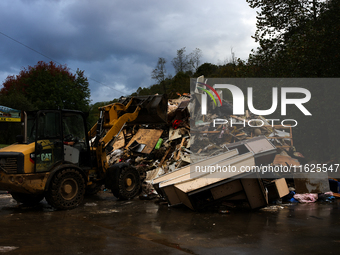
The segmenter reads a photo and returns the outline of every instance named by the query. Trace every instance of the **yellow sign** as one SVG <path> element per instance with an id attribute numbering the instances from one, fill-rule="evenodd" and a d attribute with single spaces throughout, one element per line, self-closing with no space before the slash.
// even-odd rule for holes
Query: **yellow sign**
<path id="1" fill-rule="evenodd" d="M 21 122 L 21 118 L 17 118 L 7 117 L 0 117 L 0 122 Z"/>

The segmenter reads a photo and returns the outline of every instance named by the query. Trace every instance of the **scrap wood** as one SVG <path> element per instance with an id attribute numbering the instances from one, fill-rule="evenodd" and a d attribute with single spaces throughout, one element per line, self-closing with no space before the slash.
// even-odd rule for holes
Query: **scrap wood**
<path id="1" fill-rule="evenodd" d="M 206 134 L 217 134 L 221 132 L 219 131 L 195 131 L 197 130 L 193 131 L 195 130 L 191 131 L 191 133 L 195 133 Z"/>
<path id="2" fill-rule="evenodd" d="M 246 110 L 246 117 L 247 119 L 250 118 L 250 115 L 248 110 Z"/>
<path id="3" fill-rule="evenodd" d="M 114 151 L 121 148 L 125 146 L 125 143 L 124 130 L 123 131 L 119 133 L 119 134 L 115 139 L 114 144 L 113 142 L 113 147 L 112 151 Z"/>
<path id="4" fill-rule="evenodd" d="M 160 175 L 164 174 L 164 171 L 162 167 L 158 167 L 154 169 L 146 172 L 146 178 L 144 179 L 148 180 L 151 180 L 159 176 Z"/>
<path id="5" fill-rule="evenodd" d="M 190 164 L 191 163 L 191 159 L 190 155 L 182 155 L 181 158 L 182 161 Z"/>
<path id="6" fill-rule="evenodd" d="M 245 121 L 247 119 L 239 117 L 232 115 L 229 116 L 231 117 L 238 120 L 243 121 Z"/>
<path id="7" fill-rule="evenodd" d="M 340 198 L 340 194 L 338 193 L 333 192 L 333 196 L 337 198 Z"/>
<path id="8" fill-rule="evenodd" d="M 183 137 L 181 143 L 177 152 L 177 156 L 176 156 L 175 160 L 179 160 L 181 152 L 181 148 L 182 148 L 184 143 L 186 139 L 187 138 Z"/>
<path id="9" fill-rule="evenodd" d="M 177 105 L 168 105 L 168 114 L 175 111 L 177 109 Z"/>
<path id="10" fill-rule="evenodd" d="M 237 136 L 243 136 L 247 134 L 243 132 L 243 133 L 236 134 L 235 136 L 239 137 Z"/>
<path id="11" fill-rule="evenodd" d="M 145 153 L 147 154 L 151 153 L 163 132 L 163 130 L 151 129 L 141 129 L 143 128 L 139 129 L 135 135 L 125 147 L 125 149 L 128 149 L 131 144 L 135 141 L 139 143 L 140 144 L 144 144 L 145 146 L 141 153 Z"/>
<path id="12" fill-rule="evenodd" d="M 181 129 L 175 129 L 172 127 L 170 127 L 169 132 L 169 140 L 173 140 L 177 139 L 181 137 Z"/>
<path id="13" fill-rule="evenodd" d="M 287 163 L 290 166 L 294 165 L 295 166 L 300 166 L 300 164 L 298 160 L 293 158 L 289 156 L 286 156 L 277 154 L 274 159 L 273 164 L 274 165 L 281 165 L 286 166 Z"/>
<path id="14" fill-rule="evenodd" d="M 264 125 L 261 127 L 266 127 L 280 129 L 289 129 L 292 127 L 289 125 L 284 125 L 286 126 L 278 125 Z"/>
<path id="15" fill-rule="evenodd" d="M 167 156 L 171 149 L 171 147 L 169 146 L 165 153 L 163 157 L 158 165 L 159 168 L 161 165 L 163 165 L 164 162 Z"/>
<path id="16" fill-rule="evenodd" d="M 272 139 L 273 139 L 273 138 L 282 140 L 283 139 L 291 139 L 294 137 L 290 136 L 281 137 L 279 136 L 270 136 L 267 138 Z"/>
<path id="17" fill-rule="evenodd" d="M 240 138 L 239 138 L 233 134 L 231 133 L 228 134 L 228 135 L 238 140 L 240 140 Z"/>
<path id="18" fill-rule="evenodd" d="M 182 100 L 178 106 L 178 110 L 183 111 L 186 109 L 187 109 L 188 106 L 190 102 L 190 100 L 184 100 L 183 102 Z"/>

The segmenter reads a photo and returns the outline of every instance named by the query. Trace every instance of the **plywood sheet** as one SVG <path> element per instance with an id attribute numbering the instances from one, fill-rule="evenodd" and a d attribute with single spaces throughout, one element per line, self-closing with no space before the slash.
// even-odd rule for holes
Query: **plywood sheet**
<path id="1" fill-rule="evenodd" d="M 163 190 L 165 194 L 170 205 L 174 205 L 182 203 L 181 202 L 180 198 L 179 198 L 177 193 L 176 192 L 174 187 L 172 186 L 167 186 L 169 187 L 165 187 Z"/>
<path id="2" fill-rule="evenodd" d="M 262 207 L 267 205 L 267 203 L 268 203 L 266 199 L 264 187 L 261 184 L 260 180 L 255 178 L 248 179 L 241 179 L 242 184 L 248 201 L 251 208 L 254 209 Z"/>
<path id="3" fill-rule="evenodd" d="M 298 160 L 290 157 L 291 156 L 286 156 L 277 154 L 275 157 L 274 161 L 273 162 L 274 165 L 281 165 L 286 166 L 286 162 L 289 166 L 300 166 L 300 164 Z"/>
<path id="4" fill-rule="evenodd" d="M 121 131 L 116 139 L 115 143 L 113 145 L 113 151 L 121 148 L 125 146 L 125 142 L 124 131 L 122 131 L 122 133 Z"/>
<path id="5" fill-rule="evenodd" d="M 222 172 L 217 171 L 213 173 L 208 173 L 189 180 L 184 182 L 180 182 L 174 186 L 186 193 L 200 189 L 207 186 L 229 178 L 235 178 L 239 175 L 242 175 L 244 172 L 240 169 L 244 166 L 252 166 L 255 164 L 253 154 L 251 153 L 247 153 L 242 155 L 236 156 L 221 162 L 219 164 L 221 167 L 226 166 L 230 166 L 234 167 L 237 171 L 226 171 L 228 172 L 220 171 Z"/>
<path id="6" fill-rule="evenodd" d="M 141 152 L 142 153 L 148 154 L 151 153 L 154 148 L 156 144 L 163 132 L 163 130 L 149 129 L 139 129 L 138 131 L 126 146 L 125 148 L 128 149 L 129 146 L 135 141 L 141 144 L 145 145 L 145 146 Z"/>
<path id="7" fill-rule="evenodd" d="M 153 184 L 156 184 L 162 182 L 159 186 L 162 187 L 180 182 L 180 181 L 187 180 L 197 177 L 206 173 L 195 172 L 196 165 L 197 166 L 207 166 L 218 163 L 224 160 L 232 157 L 237 155 L 238 151 L 235 149 L 213 157 L 203 160 L 194 164 L 189 165 L 170 173 L 161 176 L 153 180 Z"/>
<path id="8" fill-rule="evenodd" d="M 235 180 L 216 187 L 215 187 L 210 190 L 214 199 L 216 200 L 233 194 L 239 192 L 243 190 L 240 180 Z"/>

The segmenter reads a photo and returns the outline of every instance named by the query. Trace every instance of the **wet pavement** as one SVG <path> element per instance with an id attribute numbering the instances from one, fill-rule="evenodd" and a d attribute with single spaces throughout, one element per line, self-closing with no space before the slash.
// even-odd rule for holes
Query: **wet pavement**
<path id="1" fill-rule="evenodd" d="M 228 209 L 230 213 L 223 213 L 216 211 L 194 212 L 185 207 L 169 207 L 154 200 L 149 201 L 136 199 L 128 201 L 118 201 L 109 193 L 102 192 L 90 198 L 86 198 L 83 205 L 73 210 L 67 211 L 54 211 L 44 200 L 36 207 L 26 207 L 19 205 L 7 194 L 0 194 L 0 253 L 9 254 L 137 254 L 337 254 L 340 250 L 340 200 L 330 203 L 294 204 L 280 206 L 268 211 L 249 211 L 242 209 Z"/>

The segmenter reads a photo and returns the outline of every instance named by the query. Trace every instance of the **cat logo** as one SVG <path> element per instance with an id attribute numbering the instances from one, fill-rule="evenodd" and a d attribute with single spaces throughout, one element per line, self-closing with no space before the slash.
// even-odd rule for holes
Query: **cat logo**
<path id="1" fill-rule="evenodd" d="M 51 161 L 52 159 L 52 153 L 41 153 L 41 161 Z"/>

